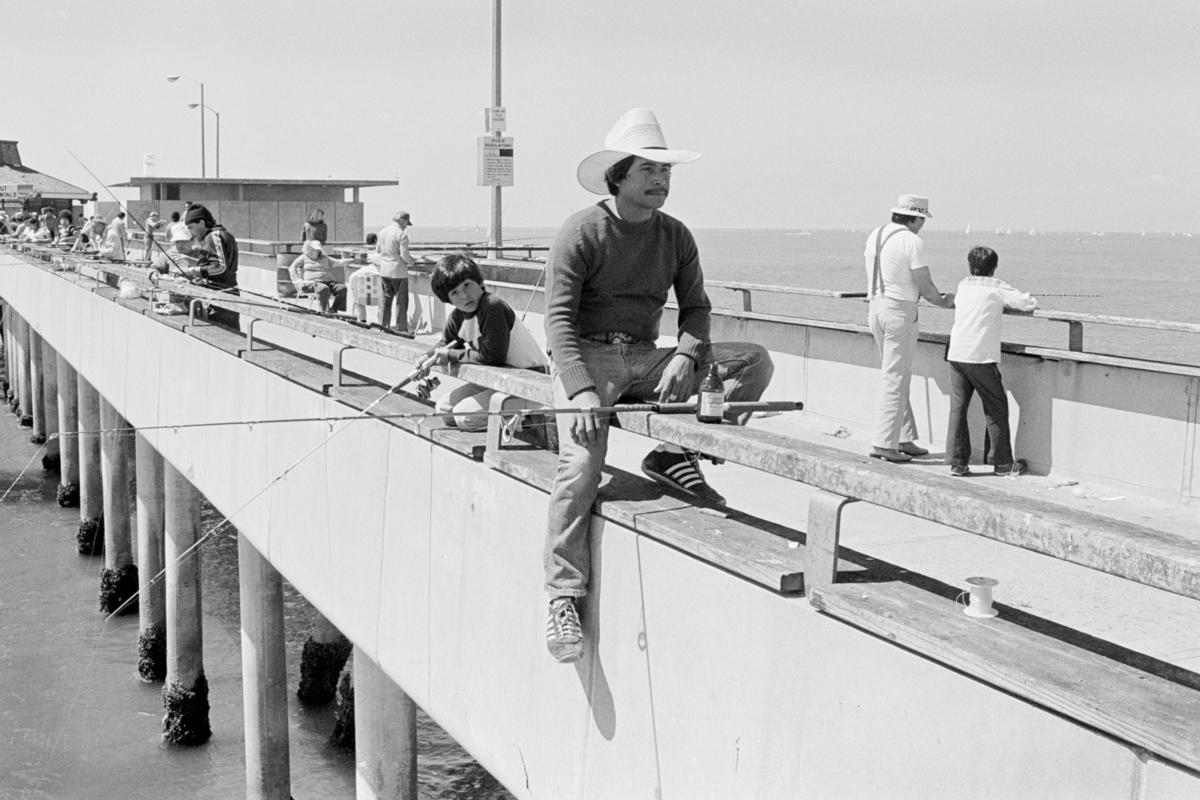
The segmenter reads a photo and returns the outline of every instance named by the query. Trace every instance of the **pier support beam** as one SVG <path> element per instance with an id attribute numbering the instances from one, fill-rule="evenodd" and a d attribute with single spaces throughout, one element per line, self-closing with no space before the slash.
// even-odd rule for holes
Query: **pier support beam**
<path id="1" fill-rule="evenodd" d="M 101 473 L 100 442 L 98 431 L 100 427 L 100 399 L 98 393 L 82 374 L 77 373 L 78 407 L 78 431 L 80 503 L 80 520 L 77 538 L 78 552 L 83 555 L 97 555 L 103 552 L 103 485 Z"/>
<path id="2" fill-rule="evenodd" d="M 58 409 L 58 385 L 57 353 L 45 339 L 41 339 L 42 391 L 42 404 L 44 424 L 44 431 L 46 438 L 46 451 L 41 461 L 44 471 L 58 474 L 61 468 L 60 440 L 57 435 L 60 431 Z"/>
<path id="3" fill-rule="evenodd" d="M 105 568 L 101 576 L 100 607 L 103 612 L 128 614 L 137 610 L 135 595 L 138 587 L 138 570 L 133 561 L 131 522 L 129 495 L 132 437 L 129 432 L 116 430 L 126 425 L 110 403 L 100 397 L 100 425 L 106 432 L 100 435 L 103 491 Z"/>
<path id="4" fill-rule="evenodd" d="M 340 674 L 353 648 L 352 643 L 323 616 L 317 613 L 311 634 L 304 644 L 301 657 L 299 686 L 296 695 L 304 705 L 314 706 L 327 704 L 334 698 Z"/>
<path id="5" fill-rule="evenodd" d="M 0 351 L 4 361 L 3 369 L 0 373 L 0 398 L 7 402 L 9 401 L 13 384 L 12 331 L 11 323 L 14 313 L 9 305 L 0 302 L 0 335 L 3 341 L 3 347 Z"/>
<path id="6" fill-rule="evenodd" d="M 63 507 L 77 507 L 79 503 L 79 437 L 75 434 L 78 430 L 78 380 L 76 370 L 60 355 L 56 355 L 56 369 L 58 430 L 67 435 L 60 441 L 59 450 L 60 461 L 59 472 L 60 477 L 57 499 L 58 504 Z"/>
<path id="7" fill-rule="evenodd" d="M 202 646 L 203 640 L 199 549 L 196 545 L 200 530 L 199 495 L 186 477 L 164 460 L 166 596 L 167 622 L 167 678 L 163 690 L 164 709 L 163 739 L 170 744 L 191 745 L 205 743 L 210 737 L 208 687 L 203 668 Z"/>
<path id="8" fill-rule="evenodd" d="M 290 778 L 286 657 L 282 580 L 280 575 L 240 532 L 238 541 L 245 748 L 247 786 L 246 797 L 252 800 L 287 800 L 290 796 Z"/>
<path id="9" fill-rule="evenodd" d="M 33 328 L 29 326 L 29 337 L 30 403 L 28 409 L 24 412 L 30 415 L 32 420 L 31 425 L 32 431 L 30 439 L 31 443 L 38 445 L 46 443 L 46 424 L 43 400 L 43 368 L 42 347 L 43 339 Z"/>
<path id="10" fill-rule="evenodd" d="M 360 800 L 417 800 L 417 761 L 416 704 L 360 649 L 355 647 L 353 673 L 355 701 L 356 775 L 356 797 Z"/>
<path id="11" fill-rule="evenodd" d="M 18 401 L 17 410 L 21 427 L 32 427 L 32 404 L 31 400 L 32 386 L 30 371 L 29 352 L 29 336 L 31 329 L 23 318 L 18 317 L 16 338 L 18 383 Z"/>
<path id="12" fill-rule="evenodd" d="M 136 467 L 136 497 L 139 630 L 138 653 L 138 676 L 146 682 L 163 681 L 166 675 L 166 605 L 164 576 L 160 575 L 164 567 L 164 467 L 162 457 L 140 433 L 135 435 Z"/>

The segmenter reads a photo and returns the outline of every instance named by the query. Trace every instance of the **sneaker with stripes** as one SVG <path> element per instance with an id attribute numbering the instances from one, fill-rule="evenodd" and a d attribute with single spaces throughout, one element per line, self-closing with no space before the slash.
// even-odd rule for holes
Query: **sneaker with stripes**
<path id="1" fill-rule="evenodd" d="M 724 506 L 726 502 L 725 498 L 708 485 L 698 463 L 698 454 L 694 452 L 675 453 L 664 450 L 655 450 L 648 454 L 641 463 L 641 469 L 645 475 L 665 485 L 682 491 L 710 504 Z"/>
<path id="2" fill-rule="evenodd" d="M 583 639 L 582 626 L 572 597 L 557 597 L 550 601 L 546 635 L 548 649 L 553 658 L 560 663 L 571 663 L 579 660 L 583 653 Z"/>

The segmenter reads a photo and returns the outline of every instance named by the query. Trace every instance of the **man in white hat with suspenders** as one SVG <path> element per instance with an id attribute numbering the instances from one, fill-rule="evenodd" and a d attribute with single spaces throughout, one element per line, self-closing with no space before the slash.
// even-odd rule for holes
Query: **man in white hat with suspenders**
<path id="1" fill-rule="evenodd" d="M 590 192 L 610 197 L 571 216 L 562 226 L 551 249 L 547 267 L 546 322 L 556 406 L 582 409 L 578 413 L 557 415 L 560 448 L 558 467 L 550 497 L 544 562 L 550 607 L 546 645 L 556 661 L 571 662 L 582 658 L 584 634 L 575 603 L 587 594 L 590 571 L 590 517 L 607 451 L 609 420 L 591 409 L 612 405 L 621 397 L 663 401 L 685 401 L 692 393 L 697 374 L 715 362 L 729 401 L 758 401 L 769 382 L 774 367 L 765 348 L 750 343 L 712 343 L 709 336 L 711 304 L 706 294 L 696 244 L 687 226 L 660 211 L 669 193 L 672 165 L 697 160 L 699 153 L 668 149 L 659 123 L 650 109 L 636 108 L 625 113 L 607 135 L 604 148 L 584 158 L 577 170 L 578 181 Z M 697 463 L 697 454 L 662 444 L 641 462 L 645 475 L 708 504 L 724 505 L 724 498 L 707 485 Z M 669 290 L 673 290 L 678 307 L 677 345 L 658 348 L 659 326 Z M 728 420 L 744 425 L 749 415 L 730 415 Z"/>
<path id="2" fill-rule="evenodd" d="M 869 324 L 881 358 L 881 386 L 871 443 L 870 457 L 900 463 L 929 452 L 915 443 L 918 434 L 909 396 L 912 368 L 919 331 L 917 304 L 922 297 L 935 306 L 953 308 L 954 295 L 940 293 L 932 280 L 919 233 L 930 215 L 928 198 L 915 195 L 901 195 L 891 213 L 891 222 L 873 230 L 867 238 L 864 256 L 868 282 Z"/>

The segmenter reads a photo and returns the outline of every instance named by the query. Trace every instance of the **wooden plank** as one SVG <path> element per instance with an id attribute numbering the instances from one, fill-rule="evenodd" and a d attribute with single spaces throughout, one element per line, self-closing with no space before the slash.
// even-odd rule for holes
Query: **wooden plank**
<path id="1" fill-rule="evenodd" d="M 682 498 L 671 495 L 660 485 L 640 476 L 607 466 L 594 513 L 708 563 L 776 592 L 793 595 L 804 591 L 802 533 L 747 515 L 701 508 Z M 549 493 L 558 456 L 548 451 L 507 449 L 485 455 L 486 464 Z M 845 562 L 841 565 L 848 572 L 862 572 L 862 566 Z"/>
<path id="2" fill-rule="evenodd" d="M 996 687 L 1194 770 L 1200 769 L 1200 691 L 1005 621 L 1005 615 L 989 620 L 972 619 L 960 613 L 961 606 L 916 587 L 899 582 L 867 585 L 845 584 L 813 590 L 811 602 L 823 612 Z"/>
<path id="3" fill-rule="evenodd" d="M 1200 600 L 1200 540 L 1111 518 L 1037 498 L 1023 498 L 1018 504 L 1012 496 L 981 481 L 965 481 L 945 475 L 909 470 L 842 450 L 763 431 L 727 425 L 706 425 L 686 416 L 623 413 L 621 423 L 624 428 L 832 492 L 939 523 Z"/>

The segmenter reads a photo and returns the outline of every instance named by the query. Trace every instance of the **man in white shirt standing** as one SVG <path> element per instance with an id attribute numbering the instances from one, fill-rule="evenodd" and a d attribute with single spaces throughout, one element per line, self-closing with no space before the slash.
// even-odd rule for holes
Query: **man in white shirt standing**
<path id="1" fill-rule="evenodd" d="M 381 277 L 382 289 L 379 324 L 385 329 L 392 328 L 392 305 L 395 300 L 397 321 L 394 329 L 400 332 L 408 332 L 408 270 L 415 262 L 409 251 L 410 242 L 406 229 L 412 224 L 408 211 L 398 211 L 392 218 L 392 222 L 378 232 L 376 251 L 379 255 L 379 273 Z"/>
<path id="2" fill-rule="evenodd" d="M 881 385 L 869 456 L 892 462 L 905 462 L 916 456 L 928 455 L 928 450 L 915 444 L 918 434 L 909 396 L 912 368 L 919 333 L 917 304 L 922 297 L 935 306 L 952 308 L 955 295 L 940 293 L 932 280 L 919 233 L 930 215 L 928 197 L 902 194 L 891 211 L 891 222 L 873 230 L 867 238 L 864 255 L 868 284 L 869 324 L 881 358 Z"/>

